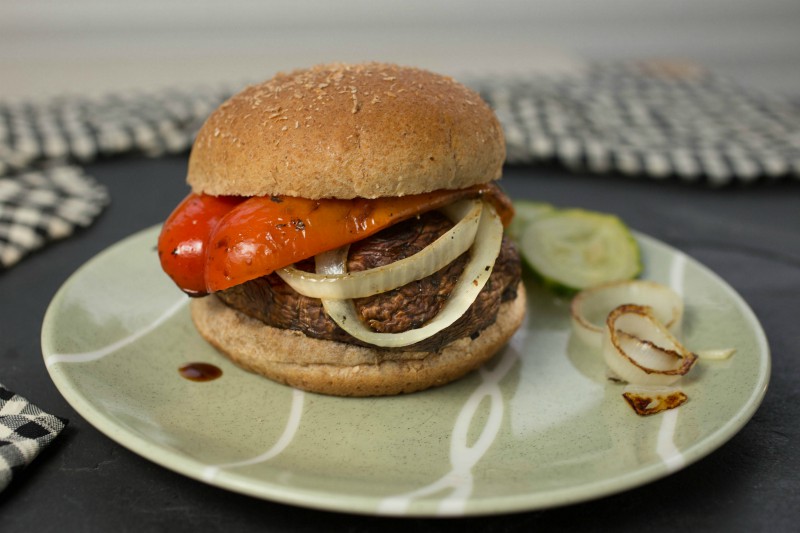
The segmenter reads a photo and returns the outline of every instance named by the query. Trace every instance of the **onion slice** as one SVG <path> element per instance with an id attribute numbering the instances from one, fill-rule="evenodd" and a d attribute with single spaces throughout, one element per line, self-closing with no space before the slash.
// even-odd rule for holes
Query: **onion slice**
<path id="1" fill-rule="evenodd" d="M 275 271 L 295 291 L 305 296 L 322 299 L 343 299 L 362 298 L 385 292 L 431 275 L 455 260 L 472 246 L 480 220 L 483 203 L 479 200 L 461 200 L 442 209 L 456 224 L 428 246 L 411 256 L 380 267 L 359 272 L 350 272 L 332 273 L 325 269 L 325 273 L 309 273 L 290 266 Z"/>
<path id="2" fill-rule="evenodd" d="M 701 360 L 722 360 L 729 359 L 737 349 L 733 348 L 721 348 L 719 349 L 714 349 L 694 350 L 694 354 Z"/>
<path id="3" fill-rule="evenodd" d="M 680 390 L 668 387 L 644 387 L 627 385 L 623 392 L 622 396 L 636 413 L 641 416 L 647 416 L 678 407 L 687 401 L 688 397 Z"/>
<path id="4" fill-rule="evenodd" d="M 630 280 L 605 284 L 581 291 L 573 298 L 570 309 L 573 331 L 585 344 L 598 349 L 602 346 L 606 320 L 611 310 L 623 304 L 634 304 L 649 307 L 654 317 L 676 335 L 680 335 L 684 306 L 681 297 L 669 287 L 652 281 Z"/>
<path id="5" fill-rule="evenodd" d="M 439 313 L 424 326 L 398 333 L 379 333 L 371 330 L 361 320 L 351 299 L 331 299 L 323 298 L 322 303 L 329 316 L 343 329 L 357 339 L 379 347 L 392 348 L 408 346 L 426 339 L 444 329 L 460 318 L 473 303 L 489 278 L 500 250 L 503 234 L 503 226 L 494 208 L 489 204 L 484 204 L 469 260 L 447 301 Z M 346 254 L 340 249 L 331 253 L 317 255 L 317 272 L 344 274 L 346 270 Z"/>
<path id="6" fill-rule="evenodd" d="M 670 385 L 688 372 L 697 360 L 697 356 L 684 348 L 671 332 L 655 318 L 649 307 L 628 304 L 617 307 L 610 312 L 607 319 L 603 345 L 603 353 L 607 365 L 619 378 L 632 384 L 643 385 Z"/>

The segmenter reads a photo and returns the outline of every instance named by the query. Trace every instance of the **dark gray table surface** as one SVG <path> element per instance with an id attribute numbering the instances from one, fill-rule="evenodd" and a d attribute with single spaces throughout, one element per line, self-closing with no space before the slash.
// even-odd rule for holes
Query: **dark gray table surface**
<path id="1" fill-rule="evenodd" d="M 785 181 L 714 190 L 675 181 L 657 182 L 649 179 L 571 174 L 557 169 L 525 167 L 507 168 L 503 184 L 512 196 L 617 213 L 634 228 L 681 249 L 719 274 L 743 296 L 764 326 L 772 353 L 772 376 L 766 398 L 752 420 L 726 444 L 707 457 L 670 476 L 626 492 L 575 505 L 525 513 L 462 519 L 392 519 L 318 511 L 250 498 L 191 480 L 139 457 L 95 430 L 66 403 L 50 380 L 41 357 L 39 334 L 45 309 L 57 289 L 73 271 L 107 246 L 141 229 L 163 221 L 187 190 L 184 184 L 185 156 L 159 159 L 123 158 L 94 163 L 87 170 L 110 188 L 112 204 L 91 227 L 64 241 L 48 246 L 0 276 L 0 381 L 50 412 L 67 417 L 71 422 L 59 439 L 0 496 L 0 531 L 352 531 L 547 531 L 551 530 L 624 531 L 795 531 L 800 520 L 800 330 L 797 307 L 800 302 L 800 181 Z"/>

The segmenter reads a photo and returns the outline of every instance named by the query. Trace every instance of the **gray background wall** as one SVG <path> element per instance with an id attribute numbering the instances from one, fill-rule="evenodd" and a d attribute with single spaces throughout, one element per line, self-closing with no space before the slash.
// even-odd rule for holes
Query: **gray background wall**
<path id="1" fill-rule="evenodd" d="M 694 60 L 756 86 L 785 93 L 800 94 L 800 0 L 572 0 L 505 1 L 473 0 L 407 0 L 396 2 L 357 0 L 299 0 L 292 2 L 237 0 L 144 0 L 120 2 L 97 0 L 0 0 L 0 98 L 39 97 L 66 91 L 99 93 L 118 88 L 145 87 L 267 77 L 277 70 L 327 61 L 379 59 L 418 65 L 453 74 L 568 69 L 584 58 L 668 57 Z"/>

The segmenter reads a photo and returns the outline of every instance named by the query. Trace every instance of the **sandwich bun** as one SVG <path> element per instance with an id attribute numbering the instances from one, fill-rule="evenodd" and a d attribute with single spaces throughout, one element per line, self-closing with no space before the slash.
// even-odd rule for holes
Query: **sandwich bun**
<path id="1" fill-rule="evenodd" d="M 255 196 L 276 195 L 297 196 L 312 199 L 399 196 L 445 189 L 459 189 L 499 179 L 506 153 L 502 130 L 494 114 L 478 94 L 450 78 L 416 68 L 377 63 L 355 65 L 329 64 L 278 75 L 268 81 L 245 88 L 214 111 L 198 133 L 190 156 L 187 181 L 195 194 Z"/>
<path id="2" fill-rule="evenodd" d="M 416 68 L 379 63 L 354 65 L 328 64 L 278 75 L 265 82 L 247 87 L 214 110 L 199 132 L 190 155 L 187 180 L 194 193 L 215 196 L 294 196 L 313 200 L 394 197 L 486 184 L 500 177 L 505 156 L 505 143 L 501 127 L 491 109 L 478 94 L 450 78 Z M 402 351 L 313 338 L 296 330 L 275 328 L 230 307 L 213 294 L 191 301 L 191 316 L 200 334 L 236 364 L 268 378 L 303 390 L 342 396 L 379 396 L 413 392 L 448 383 L 475 369 L 493 356 L 521 325 L 525 312 L 525 291 L 520 282 L 516 299 L 501 304 L 495 321 L 476 335 L 460 338 L 435 351 Z"/>

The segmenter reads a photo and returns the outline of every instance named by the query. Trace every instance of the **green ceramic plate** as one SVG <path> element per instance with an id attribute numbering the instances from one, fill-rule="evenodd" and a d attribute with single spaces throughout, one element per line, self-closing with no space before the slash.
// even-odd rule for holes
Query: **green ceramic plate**
<path id="1" fill-rule="evenodd" d="M 682 384 L 690 400 L 681 408 L 646 418 L 636 416 L 621 398 L 621 386 L 607 381 L 603 361 L 570 336 L 567 302 L 530 286 L 528 320 L 509 345 L 488 366 L 449 386 L 405 396 L 373 399 L 342 399 L 295 391 L 236 368 L 201 339 L 190 322 L 186 299 L 160 270 L 155 250 L 158 228 L 152 228 L 124 240 L 90 261 L 68 280 L 55 297 L 44 319 L 42 338 L 44 358 L 54 383 L 76 410 L 103 433 L 142 456 L 192 478 L 249 495 L 303 506 L 371 514 L 425 516 L 486 514 L 535 509 L 587 500 L 633 487 L 669 474 L 713 451 L 730 438 L 751 418 L 766 390 L 770 366 L 767 342 L 758 321 L 743 300 L 720 278 L 685 255 L 650 238 L 638 234 L 645 262 L 644 277 L 666 283 L 686 296 L 685 341 L 693 349 L 734 347 L 738 350 L 729 361 L 702 362 Z M 180 377 L 178 368 L 188 362 L 208 362 L 224 370 L 221 378 L 200 384 Z"/>

